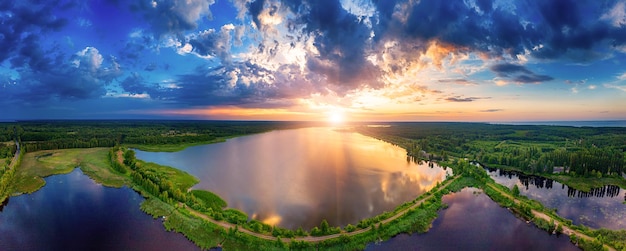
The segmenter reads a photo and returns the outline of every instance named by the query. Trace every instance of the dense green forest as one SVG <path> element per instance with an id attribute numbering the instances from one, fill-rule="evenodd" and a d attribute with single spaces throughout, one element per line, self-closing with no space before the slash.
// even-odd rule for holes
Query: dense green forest
<path id="1" fill-rule="evenodd" d="M 102 121 L 23 121 L 16 123 L 8 123 L 0 124 L 1 136 L 0 141 L 10 141 L 13 137 L 12 126 L 17 126 L 17 132 L 23 143 L 23 149 L 27 152 L 42 150 L 76 148 L 107 147 L 125 144 L 150 145 L 161 145 L 209 142 L 218 139 L 279 129 L 286 129 L 306 126 L 306 123 L 286 122 L 267 122 L 263 121 L 255 122 L 220 121 L 150 121 L 146 120 L 128 121 L 119 121 L 106 120 Z"/>
<path id="2" fill-rule="evenodd" d="M 396 142 L 407 150 L 410 156 L 423 159 L 447 159 L 449 155 L 476 160 L 486 165 L 498 167 L 502 166 L 511 167 L 529 173 L 552 173 L 556 171 L 568 173 L 576 176 L 587 176 L 620 175 L 626 171 L 624 154 L 626 150 L 626 128 L 618 127 L 614 128 L 606 127 L 576 127 L 525 125 L 502 125 L 478 123 L 434 123 L 388 123 L 383 126 L 363 126 L 356 129 L 362 133 L 393 142 Z"/>

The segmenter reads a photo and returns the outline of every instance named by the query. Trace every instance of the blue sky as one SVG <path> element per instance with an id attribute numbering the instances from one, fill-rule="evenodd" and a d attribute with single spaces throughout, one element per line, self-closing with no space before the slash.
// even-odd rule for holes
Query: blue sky
<path id="1" fill-rule="evenodd" d="M 626 119 L 626 1 L 595 1 L 569 0 L 539 1 L 339 0 L 255 0 L 158 0 L 30 1 L 1 1 L 0 8 L 0 120 L 30 119 L 220 119 L 263 120 L 325 120 L 476 121 L 565 120 L 601 120 Z"/>

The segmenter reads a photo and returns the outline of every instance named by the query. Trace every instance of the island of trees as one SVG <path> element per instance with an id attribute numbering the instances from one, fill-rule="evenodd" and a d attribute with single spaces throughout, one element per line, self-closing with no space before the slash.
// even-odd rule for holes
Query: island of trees
<path id="1" fill-rule="evenodd" d="M 166 229 L 181 232 L 200 247 L 207 248 L 220 244 L 229 249 L 329 249 L 344 250 L 363 249 L 365 244 L 386 239 L 403 232 L 426 232 L 442 206 L 441 199 L 443 195 L 469 186 L 481 188 L 495 201 L 549 232 L 565 233 L 586 250 L 626 250 L 626 230 L 614 231 L 576 225 L 535 201 L 519 196 L 519 191 L 496 184 L 477 163 L 487 167 L 518 171 L 558 180 L 565 184 L 587 192 L 604 185 L 614 185 L 626 189 L 625 173 L 626 128 L 576 128 L 572 127 L 496 125 L 475 123 L 389 123 L 382 126 L 355 125 L 350 129 L 406 148 L 408 159 L 435 161 L 454 170 L 454 175 L 427 193 L 414 200 L 398 206 L 395 210 L 361 221 L 357 225 L 331 226 L 324 220 L 316 228 L 291 230 L 269 225 L 248 217 L 245 213 L 228 207 L 225 201 L 209 191 L 189 189 L 199 180 L 183 171 L 137 159 L 132 148 L 153 151 L 176 151 L 192 145 L 219 142 L 231 137 L 267 131 L 311 126 L 311 123 L 280 122 L 167 121 L 28 121 L 0 124 L 0 200 L 23 193 L 33 192 L 45 184 L 40 177 L 66 172 L 79 165 L 86 174 L 102 184 L 117 187 L 126 185 L 140 192 L 146 199 L 141 206 L 142 210 L 155 217 L 165 217 L 164 224 Z M 61 157 L 83 155 L 82 163 L 75 163 L 72 167 L 39 169 L 32 164 L 34 160 L 56 154 Z"/>

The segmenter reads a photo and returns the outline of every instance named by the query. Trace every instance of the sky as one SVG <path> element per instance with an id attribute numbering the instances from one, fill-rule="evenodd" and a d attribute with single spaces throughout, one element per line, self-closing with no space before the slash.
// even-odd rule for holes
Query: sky
<path id="1" fill-rule="evenodd" d="M 0 120 L 51 119 L 180 119 L 362 121 L 487 121 L 626 120 L 626 1 L 578 0 L 513 1 L 503 0 L 198 0 L 23 0 L 0 2 Z"/>

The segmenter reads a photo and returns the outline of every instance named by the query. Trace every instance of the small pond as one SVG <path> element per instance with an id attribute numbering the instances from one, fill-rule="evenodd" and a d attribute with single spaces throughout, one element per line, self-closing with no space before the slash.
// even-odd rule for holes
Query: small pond
<path id="1" fill-rule="evenodd" d="M 0 213 L 0 250 L 164 250 L 200 250 L 181 234 L 166 231 L 161 221 L 146 214 L 139 209 L 140 204 L 144 199 L 134 191 L 126 187 L 118 189 L 105 187 L 94 182 L 77 168 L 69 174 L 52 176 L 45 179 L 47 183 L 44 187 L 33 193 L 10 198 L 7 204 Z"/>
<path id="2" fill-rule="evenodd" d="M 446 195 L 442 199 L 443 203 L 449 206 L 445 209 L 441 210 L 438 217 L 433 223 L 432 227 L 427 233 L 410 235 L 402 234 L 381 243 L 370 243 L 365 250 L 465 250 L 475 250 L 479 251 L 490 250 L 580 250 L 564 235 L 552 235 L 516 217 L 508 210 L 499 206 L 479 190 L 474 188 L 466 188 L 459 192 Z"/>
<path id="3" fill-rule="evenodd" d="M 545 206 L 549 208 L 556 208 L 559 215 L 572 220 L 574 224 L 583 224 L 593 228 L 622 229 L 626 229 L 626 204 L 624 204 L 626 197 L 626 191 L 616 186 L 610 185 L 594 189 L 589 192 L 580 191 L 553 180 L 537 176 L 529 175 L 525 175 L 519 172 L 496 169 L 487 169 L 491 177 L 498 183 L 511 188 L 516 184 L 520 190 L 520 194 L 540 202 Z"/>

